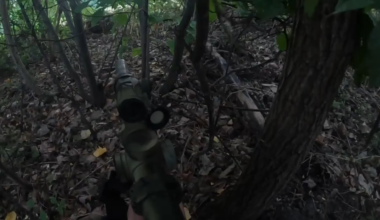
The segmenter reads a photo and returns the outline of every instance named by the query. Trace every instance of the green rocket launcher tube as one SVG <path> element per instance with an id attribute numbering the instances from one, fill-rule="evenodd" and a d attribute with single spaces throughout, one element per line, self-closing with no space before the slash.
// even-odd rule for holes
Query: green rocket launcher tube
<path id="1" fill-rule="evenodd" d="M 124 123 L 124 128 L 121 134 L 120 139 L 125 150 L 125 154 L 121 154 L 115 155 L 114 160 L 117 175 L 122 181 L 134 183 L 129 191 L 131 196 L 131 203 L 133 208 L 136 213 L 141 215 L 147 220 L 179 220 L 184 218 L 179 206 L 181 198 L 181 188 L 177 181 L 172 176 L 168 175 L 168 167 L 175 165 L 174 153 L 173 148 L 168 141 L 160 142 L 156 133 L 149 124 L 159 121 L 165 115 L 156 112 L 152 113 L 152 107 L 149 98 L 150 89 L 149 84 L 143 80 L 141 81 L 132 76 L 127 68 L 123 59 L 118 59 L 116 66 L 117 79 L 115 83 L 116 100 L 118 112 Z"/>

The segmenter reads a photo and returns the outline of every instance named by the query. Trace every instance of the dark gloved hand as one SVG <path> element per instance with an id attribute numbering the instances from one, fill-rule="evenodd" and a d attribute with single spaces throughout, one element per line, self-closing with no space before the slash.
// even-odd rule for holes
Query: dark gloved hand
<path id="1" fill-rule="evenodd" d="M 107 216 L 102 219 L 111 220 L 127 220 L 127 214 L 128 206 L 124 199 L 120 197 L 120 195 L 127 192 L 130 187 L 130 185 L 121 182 L 117 176 L 115 171 L 111 171 L 109 179 L 102 183 L 103 184 L 99 187 L 100 201 L 104 203 L 106 207 Z"/>

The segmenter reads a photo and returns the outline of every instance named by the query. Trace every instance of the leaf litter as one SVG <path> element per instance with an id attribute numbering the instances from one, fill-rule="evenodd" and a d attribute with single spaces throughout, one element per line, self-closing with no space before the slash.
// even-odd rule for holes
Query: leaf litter
<path id="1" fill-rule="evenodd" d="M 17 77 L 3 81 L 7 86 L 0 85 L 3 99 L 7 101 L 0 109 L 0 143 L 6 153 L 0 156 L 25 180 L 46 189 L 47 193 L 29 193 L 27 201 L 37 201 L 32 204 L 28 202 L 43 220 L 55 207 L 46 206 L 53 195 L 65 201 L 63 209 L 65 217 L 75 218 L 86 215 L 102 215 L 106 212 L 96 200 L 98 180 L 105 177 L 113 167 L 110 158 L 122 148 L 117 136 L 122 127 L 113 98 L 112 77 L 108 81 L 109 74 L 99 74 L 99 81 L 108 82 L 105 88 L 108 104 L 102 109 L 95 109 L 78 96 L 74 95 L 91 124 L 94 134 L 82 123 L 81 118 L 73 103 L 59 96 L 50 104 L 39 103 L 30 93 L 25 94 L 24 101 L 25 108 L 21 109 L 19 103 L 18 89 L 14 86 L 18 81 Z M 366 137 L 374 120 L 376 111 L 372 104 L 373 100 L 380 101 L 375 90 L 355 88 L 348 72 L 339 94 L 310 154 L 296 174 L 293 181 L 286 188 L 272 208 L 292 204 L 291 209 L 297 205 L 303 214 L 311 209 L 304 203 L 312 191 L 315 204 L 315 208 L 327 214 L 332 213 L 325 207 L 329 205 L 335 208 L 333 215 L 342 218 L 362 212 L 352 211 L 346 212 L 348 206 L 360 211 L 360 203 L 353 203 L 352 197 L 358 196 L 363 200 L 372 202 L 374 197 L 379 199 L 380 181 L 378 172 L 380 168 L 379 151 L 373 142 L 370 149 L 362 149 Z M 245 120 L 241 118 L 239 112 L 224 108 L 216 126 L 220 136 L 214 138 L 214 148 L 195 159 L 194 154 L 205 148 L 208 143 L 207 108 L 201 104 L 204 100 L 199 95 L 199 83 L 192 71 L 190 63 L 185 57 L 185 73 L 180 75 L 179 83 L 194 82 L 185 88 L 179 88 L 156 102 L 172 108 L 172 117 L 168 125 L 159 132 L 160 137 L 170 139 L 175 145 L 178 166 L 184 167 L 180 172 L 174 170 L 173 174 L 181 183 L 185 193 L 183 201 L 186 219 L 189 219 L 199 206 L 209 199 L 218 196 L 235 183 L 242 171 L 238 167 L 248 164 L 256 137 L 250 133 Z M 238 75 L 244 80 L 241 87 L 258 100 L 263 107 L 270 108 L 278 86 L 276 80 L 283 67 L 283 56 L 279 60 L 253 72 L 243 71 Z M 262 33 L 252 32 L 243 36 L 242 40 L 250 56 L 232 56 L 234 68 L 255 65 L 266 60 L 278 51 L 274 45 L 275 37 L 259 38 L 252 43 L 249 39 Z M 172 56 L 168 48 L 157 40 L 151 44 L 153 94 L 157 94 L 159 79 L 164 77 Z M 88 42 L 96 70 L 103 71 L 98 64 L 102 63 L 105 53 L 109 49 L 110 35 L 103 35 L 98 38 L 90 38 Z M 124 57 L 133 73 L 137 75 L 141 72 L 141 58 L 126 53 Z M 214 100 L 222 100 L 230 106 L 236 106 L 236 101 L 232 96 L 222 97 L 222 88 L 216 87 L 216 92 L 212 93 Z M 211 57 L 206 57 L 211 85 L 219 71 Z M 46 90 L 51 91 L 55 89 L 50 78 L 45 73 L 39 82 Z M 0 183 L 4 185 L 16 195 L 15 186 L 9 179 L 1 179 Z M 162 32 L 159 28 L 155 38 L 166 39 L 172 37 L 169 32 Z M 36 65 L 32 71 L 36 74 L 46 72 L 44 65 Z M 219 41 L 222 50 L 227 43 L 224 39 L 211 37 L 212 41 Z M 63 67 L 58 64 L 55 68 L 59 73 L 64 73 Z M 74 63 L 78 61 L 79 57 L 75 55 L 69 59 Z M 74 94 L 71 88 L 67 86 L 64 91 Z M 189 134 L 193 137 L 185 147 Z M 21 126 L 23 132 L 17 132 Z"/>

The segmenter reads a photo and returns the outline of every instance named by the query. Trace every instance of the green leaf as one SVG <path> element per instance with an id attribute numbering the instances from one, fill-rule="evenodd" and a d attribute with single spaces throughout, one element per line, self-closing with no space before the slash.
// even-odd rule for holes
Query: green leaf
<path id="1" fill-rule="evenodd" d="M 64 200 L 61 200 L 58 205 L 57 208 L 57 210 L 61 216 L 63 216 L 65 208 L 66 208 L 66 205 Z"/>
<path id="2" fill-rule="evenodd" d="M 81 11 L 82 15 L 86 16 L 90 16 L 94 14 L 96 11 L 93 7 L 87 7 L 85 8 Z"/>
<path id="3" fill-rule="evenodd" d="M 127 22 L 129 15 L 124 13 L 120 14 L 117 14 L 113 16 L 113 19 L 115 26 L 124 26 Z"/>
<path id="4" fill-rule="evenodd" d="M 31 198 L 29 201 L 28 199 L 27 206 L 28 210 L 32 209 L 33 208 L 35 204 L 33 200 Z"/>
<path id="5" fill-rule="evenodd" d="M 215 1 L 211 0 L 209 2 L 209 21 L 210 23 L 215 21 L 216 19 L 217 21 L 217 15 L 215 7 L 214 2 Z M 219 4 L 218 0 L 217 3 L 218 4 Z"/>
<path id="6" fill-rule="evenodd" d="M 209 12 L 209 21 L 210 23 L 215 21 L 216 19 L 217 21 L 217 14 L 212 12 Z"/>
<path id="7" fill-rule="evenodd" d="M 41 209 L 40 212 L 40 214 L 39 219 L 42 220 L 47 220 L 48 219 L 47 215 L 45 211 Z"/>
<path id="8" fill-rule="evenodd" d="M 176 41 L 172 39 L 170 40 L 169 40 L 166 42 L 169 47 L 171 53 L 174 55 L 175 42 Z"/>
<path id="9" fill-rule="evenodd" d="M 336 5 L 335 12 L 333 13 L 338 13 L 347 11 L 359 9 L 364 8 L 373 4 L 373 0 L 339 0 L 338 4 Z"/>
<path id="10" fill-rule="evenodd" d="M 315 9 L 318 4 L 319 0 L 305 0 L 304 5 L 304 9 L 306 14 L 310 17 L 312 17 L 314 13 Z"/>
<path id="11" fill-rule="evenodd" d="M 104 9 L 100 9 L 96 11 L 92 16 L 91 22 L 91 26 L 95 26 L 103 17 L 104 13 Z"/>
<path id="12" fill-rule="evenodd" d="M 116 0 L 99 0 L 97 1 L 99 5 L 100 6 L 104 6 L 102 7 L 110 6 L 114 5 Z"/>
<path id="13" fill-rule="evenodd" d="M 276 40 L 279 50 L 282 51 L 286 51 L 287 49 L 287 39 L 285 34 L 283 33 L 279 34 L 276 38 Z"/>
<path id="14" fill-rule="evenodd" d="M 186 31 L 188 34 L 193 36 L 195 40 L 196 34 L 196 22 L 194 21 L 192 21 Z"/>
<path id="15" fill-rule="evenodd" d="M 51 197 L 49 198 L 51 203 L 54 204 L 58 204 L 58 203 L 55 197 Z"/>
<path id="16" fill-rule="evenodd" d="M 135 57 L 141 55 L 142 51 L 141 48 L 133 48 L 132 51 L 132 56 Z"/>
<path id="17" fill-rule="evenodd" d="M 126 52 L 128 48 L 127 47 L 126 45 L 121 45 L 119 48 L 119 52 L 118 50 L 119 56 L 123 56 L 121 55 Z"/>
<path id="18" fill-rule="evenodd" d="M 194 43 L 195 39 L 195 37 L 193 35 L 189 34 L 187 34 L 184 39 L 187 44 L 189 45 L 193 43 Z"/>
<path id="19" fill-rule="evenodd" d="M 73 11 L 76 13 L 81 13 L 83 9 L 87 7 L 89 5 L 90 1 L 86 1 L 88 2 L 83 2 L 76 6 L 75 10 Z"/>
<path id="20" fill-rule="evenodd" d="M 162 23 L 164 19 L 163 18 L 163 17 L 156 13 L 152 14 L 150 14 L 148 18 L 150 24 L 153 24 Z"/>

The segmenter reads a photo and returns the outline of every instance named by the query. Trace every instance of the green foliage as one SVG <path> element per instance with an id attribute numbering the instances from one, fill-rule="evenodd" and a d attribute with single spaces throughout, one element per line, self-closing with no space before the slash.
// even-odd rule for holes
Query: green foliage
<path id="1" fill-rule="evenodd" d="M 142 51 L 141 48 L 133 48 L 132 51 L 132 56 L 135 57 L 141 55 Z"/>
<path id="2" fill-rule="evenodd" d="M 29 199 L 31 200 L 28 200 L 27 204 L 27 208 L 30 210 L 34 207 L 35 203 L 34 203 L 33 199 Z"/>
<path id="3" fill-rule="evenodd" d="M 113 16 L 113 20 L 115 25 L 118 26 L 123 26 L 127 23 L 129 15 L 125 13 L 120 13 L 122 14 L 117 14 Z"/>
<path id="4" fill-rule="evenodd" d="M 92 7 L 87 7 L 83 9 L 81 13 L 82 13 L 82 15 L 86 16 L 90 16 L 94 14 L 96 11 L 97 10 Z"/>
<path id="5" fill-rule="evenodd" d="M 87 8 L 90 2 L 88 0 L 87 2 L 83 2 L 77 5 L 75 9 L 74 10 L 75 13 L 80 13 L 84 10 L 83 9 Z"/>
<path id="6" fill-rule="evenodd" d="M 169 40 L 166 42 L 169 48 L 171 53 L 174 55 L 175 41 L 176 40 L 171 40 L 173 39 Z"/>
<path id="7" fill-rule="evenodd" d="M 93 15 L 92 14 L 91 25 L 94 26 L 103 18 L 104 14 L 104 9 L 102 8 L 100 9 L 98 9 Z"/>
<path id="8" fill-rule="evenodd" d="M 150 24 L 157 24 L 163 22 L 164 19 L 162 15 L 158 13 L 153 13 L 149 15 L 148 20 Z"/>
<path id="9" fill-rule="evenodd" d="M 40 211 L 39 220 L 48 220 L 48 218 L 47 213 L 43 210 L 41 209 Z"/>
<path id="10" fill-rule="evenodd" d="M 54 205 L 55 205 L 57 210 L 61 216 L 63 216 L 65 208 L 66 208 L 66 205 L 64 200 L 60 200 L 59 203 L 56 198 L 57 197 L 50 197 L 50 202 Z"/>
<path id="11" fill-rule="evenodd" d="M 213 21 L 217 20 L 217 15 L 215 7 L 214 2 L 213 0 L 210 0 L 209 3 L 209 22 L 215 22 Z M 219 4 L 219 1 L 215 1 L 218 3 L 216 4 Z"/>
<path id="12" fill-rule="evenodd" d="M 286 51 L 287 49 L 287 38 L 285 34 L 283 33 L 279 34 L 276 38 L 276 40 L 279 50 L 282 51 Z"/>

